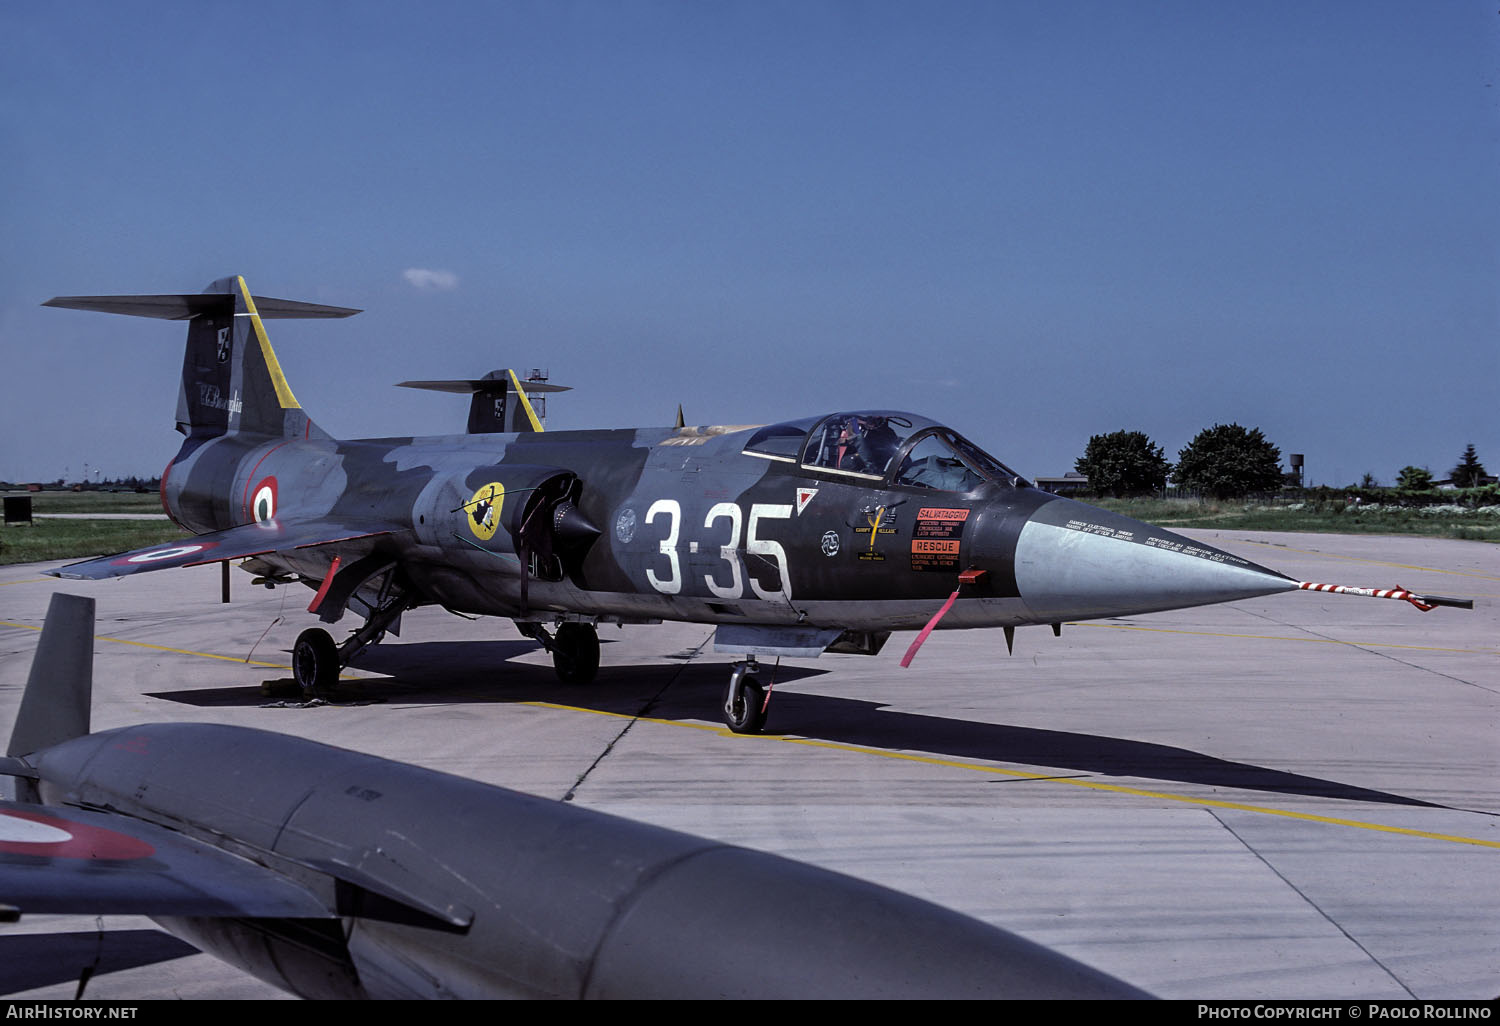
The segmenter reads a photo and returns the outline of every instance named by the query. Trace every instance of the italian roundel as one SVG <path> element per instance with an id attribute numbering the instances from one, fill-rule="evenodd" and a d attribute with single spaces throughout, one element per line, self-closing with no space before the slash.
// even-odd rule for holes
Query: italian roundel
<path id="1" fill-rule="evenodd" d="M 154 854 L 154 848 L 144 841 L 115 831 L 62 818 L 40 810 L 0 809 L 0 853 L 94 860 L 126 860 L 146 857 Z"/>
<path id="2" fill-rule="evenodd" d="M 275 514 L 277 506 L 277 482 L 275 476 L 267 476 L 256 485 L 252 495 L 251 514 L 255 522 L 263 524 L 270 522 Z"/>
<path id="3" fill-rule="evenodd" d="M 217 542 L 192 541 L 147 550 L 124 555 L 110 560 L 110 565 L 121 566 L 135 566 L 160 562 L 175 564 L 217 547 Z"/>

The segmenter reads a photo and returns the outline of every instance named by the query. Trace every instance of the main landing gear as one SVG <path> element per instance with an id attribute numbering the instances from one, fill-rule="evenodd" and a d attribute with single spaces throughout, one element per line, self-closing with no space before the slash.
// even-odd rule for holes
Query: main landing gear
<path id="1" fill-rule="evenodd" d="M 369 614 L 364 624 L 341 645 L 336 644 L 329 632 L 321 628 L 309 628 L 300 633 L 294 645 L 292 655 L 293 677 L 306 695 L 328 690 L 337 682 L 340 671 L 368 647 L 378 643 L 403 612 L 413 604 L 404 592 L 397 591 Z"/>
<path id="2" fill-rule="evenodd" d="M 517 622 L 517 626 L 523 634 L 539 642 L 553 657 L 554 669 L 560 681 L 570 684 L 585 684 L 593 681 L 597 674 L 600 660 L 600 645 L 596 628 L 593 624 L 568 621 L 558 625 L 555 634 L 549 634 L 541 624 Z"/>
<path id="3" fill-rule="evenodd" d="M 300 633 L 294 645 L 292 656 L 292 666 L 294 678 L 305 693 L 309 693 L 328 690 L 337 680 L 341 667 L 338 648 L 329 632 L 321 628 L 309 628 Z"/>
<path id="4" fill-rule="evenodd" d="M 723 706 L 724 721 L 731 731 L 740 734 L 758 734 L 762 732 L 766 721 L 768 698 L 766 690 L 754 675 L 760 671 L 754 655 L 732 665 L 732 672 L 725 694 Z"/>

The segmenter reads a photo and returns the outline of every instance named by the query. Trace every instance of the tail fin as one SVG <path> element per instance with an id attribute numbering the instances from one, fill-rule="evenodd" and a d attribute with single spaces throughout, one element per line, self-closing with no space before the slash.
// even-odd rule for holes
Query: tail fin
<path id="1" fill-rule="evenodd" d="M 543 420 L 528 396 L 571 390 L 569 386 L 554 385 L 529 378 L 523 381 L 512 369 L 490 371 L 483 379 L 403 381 L 397 386 L 462 394 L 473 393 L 467 427 L 468 433 L 539 432 L 543 430 Z"/>
<path id="2" fill-rule="evenodd" d="M 94 599 L 58 593 L 53 595 L 7 750 L 7 756 L 24 756 L 89 733 L 93 658 Z"/>
<path id="3" fill-rule="evenodd" d="M 360 310 L 252 296 L 240 275 L 216 280 L 201 295 L 160 295 L 56 297 L 42 305 L 173 320 L 189 320 L 177 414 L 177 429 L 187 436 L 209 437 L 234 433 L 251 433 L 271 437 L 306 437 L 320 433 L 301 408 L 285 379 L 262 322 L 274 318 L 335 318 L 351 316 Z"/>

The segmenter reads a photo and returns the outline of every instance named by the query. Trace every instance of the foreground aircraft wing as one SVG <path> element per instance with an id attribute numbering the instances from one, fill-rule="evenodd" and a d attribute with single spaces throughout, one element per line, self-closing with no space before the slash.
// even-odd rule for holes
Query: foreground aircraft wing
<path id="1" fill-rule="evenodd" d="M 144 914 L 148 915 L 325 918 L 332 914 L 321 901 L 283 876 L 247 860 L 210 847 L 200 845 L 181 834 L 127 816 L 86 809 L 0 802 L 0 903 L 24 913 Z"/>
<path id="2" fill-rule="evenodd" d="M 240 526 L 69 565 L 45 573 L 52 576 L 68 579 L 96 580 L 161 569 L 240 559 L 272 552 L 312 547 L 390 534 L 399 529 L 382 522 L 317 518 L 306 520 L 274 520 Z"/>

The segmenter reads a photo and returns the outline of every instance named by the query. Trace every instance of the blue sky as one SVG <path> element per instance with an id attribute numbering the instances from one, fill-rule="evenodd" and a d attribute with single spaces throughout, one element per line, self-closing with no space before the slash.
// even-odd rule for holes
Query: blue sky
<path id="1" fill-rule="evenodd" d="M 575 390 L 551 403 L 552 428 L 669 424 L 680 401 L 691 423 L 763 423 L 838 408 L 907 408 L 948 422 L 1027 475 L 1065 472 L 1094 433 L 1142 429 L 1174 455 L 1200 429 L 1222 421 L 1260 427 L 1284 453 L 1305 452 L 1310 480 L 1340 484 L 1424 464 L 1442 477 L 1471 441 L 1493 473 L 1500 457 L 1500 20 L 1494 2 L 859 2 L 600 2 L 596 3 L 0 4 L 0 479 L 157 473 L 169 458 L 183 331 L 178 324 L 40 308 L 51 295 L 198 291 L 218 276 L 243 273 L 257 294 L 364 308 L 344 322 L 272 322 L 272 338 L 302 406 L 340 437 L 462 431 L 464 400 L 390 387 L 403 379 L 478 376 L 493 368 L 542 366 Z"/>

